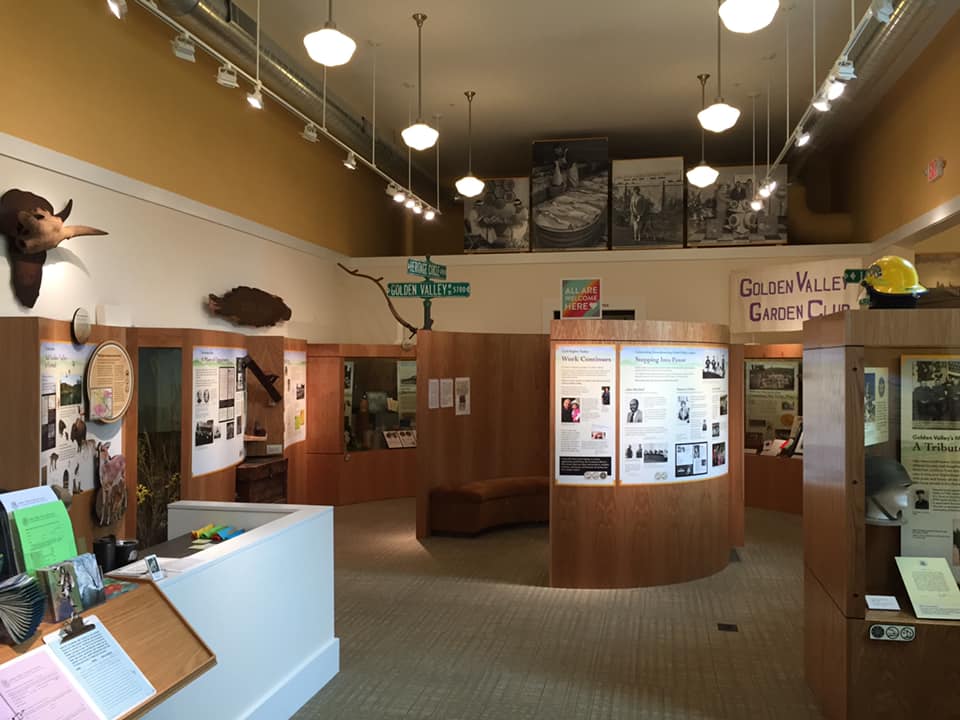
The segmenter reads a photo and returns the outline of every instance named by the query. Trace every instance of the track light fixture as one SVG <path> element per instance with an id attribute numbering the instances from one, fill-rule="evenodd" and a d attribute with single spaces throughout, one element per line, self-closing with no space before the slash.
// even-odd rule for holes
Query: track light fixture
<path id="1" fill-rule="evenodd" d="M 314 123 L 308 122 L 301 133 L 301 137 L 308 142 L 315 143 L 319 141 L 318 128 Z"/>
<path id="2" fill-rule="evenodd" d="M 425 221 L 431 221 L 435 219 L 436 213 L 432 208 L 428 208 L 424 213 L 423 217 Z"/>
<path id="3" fill-rule="evenodd" d="M 771 197 L 777 186 L 777 182 L 774 180 L 768 177 L 761 186 L 759 192 L 760 197 L 765 199 Z"/>
<path id="4" fill-rule="evenodd" d="M 354 151 L 349 151 L 343 163 L 344 167 L 350 170 L 356 170 L 357 166 L 357 160 Z"/>
<path id="5" fill-rule="evenodd" d="M 118 19 L 124 19 L 128 11 L 127 3 L 126 0 L 107 0 L 107 5 L 111 13 Z"/>
<path id="6" fill-rule="evenodd" d="M 893 0 L 872 0 L 870 11 L 879 22 L 886 24 L 891 20 L 895 10 Z"/>
<path id="7" fill-rule="evenodd" d="M 727 29 L 736 33 L 747 34 L 756 32 L 770 25 L 779 9 L 780 4 L 779 0 L 724 0 L 719 9 L 719 15 Z"/>
<path id="8" fill-rule="evenodd" d="M 715 103 L 709 107 L 702 110 L 698 114 L 699 122 L 704 129 L 716 133 L 720 133 L 732 128 L 737 122 L 740 116 L 740 110 L 726 103 L 722 96 L 721 71 L 721 46 L 722 24 L 718 15 L 717 24 L 717 97 Z"/>
<path id="9" fill-rule="evenodd" d="M 400 204 L 404 203 L 407 198 L 406 193 L 402 189 L 397 186 L 394 190 L 393 195 L 393 199 L 396 203 Z"/>
<path id="10" fill-rule="evenodd" d="M 416 202 L 412 197 L 408 197 L 404 205 L 405 208 L 411 210 L 415 207 L 416 203 Z"/>
<path id="11" fill-rule="evenodd" d="M 831 108 L 830 100 L 826 94 L 820 94 L 813 100 L 812 105 L 813 108 L 822 113 L 829 112 Z"/>
<path id="12" fill-rule="evenodd" d="M 192 63 L 196 61 L 195 52 L 196 54 L 196 47 L 190 36 L 184 33 L 177 36 L 171 43 L 172 49 L 175 56 L 180 59 Z"/>
<path id="13" fill-rule="evenodd" d="M 797 136 L 796 143 L 797 147 L 800 148 L 804 147 L 809 144 L 811 138 L 811 134 L 807 131 L 803 131 Z"/>
<path id="14" fill-rule="evenodd" d="M 421 215 L 423 212 L 423 206 L 418 202 L 413 205 L 412 210 L 415 215 Z"/>
<path id="15" fill-rule="evenodd" d="M 246 95 L 247 103 L 252 107 L 258 110 L 262 110 L 264 106 L 262 92 L 262 87 L 259 83 L 255 86 L 254 90 Z"/>
<path id="16" fill-rule="evenodd" d="M 226 88 L 233 89 L 239 87 L 239 84 L 236 69 L 229 63 L 224 63 L 218 70 L 216 81 L 218 85 Z"/>
<path id="17" fill-rule="evenodd" d="M 303 42 L 309 56 L 316 62 L 328 67 L 334 67 L 343 65 L 349 62 L 356 49 L 356 42 L 348 36 L 338 30 L 333 21 L 333 0 L 328 1 L 328 19 L 323 28 L 317 31 L 312 32 L 305 36 Z"/>
<path id="18" fill-rule="evenodd" d="M 412 149 L 420 151 L 428 149 L 435 145 L 439 137 L 438 131 L 422 120 L 422 27 L 428 16 L 422 13 L 415 13 L 413 18 L 418 27 L 418 81 L 417 85 L 418 95 L 418 113 L 416 122 L 402 131 L 401 135 L 405 144 Z"/>

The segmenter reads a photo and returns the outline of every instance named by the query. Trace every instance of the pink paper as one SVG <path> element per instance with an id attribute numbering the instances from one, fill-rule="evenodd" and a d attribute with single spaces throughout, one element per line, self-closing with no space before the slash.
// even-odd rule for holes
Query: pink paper
<path id="1" fill-rule="evenodd" d="M 100 716 L 94 711 L 53 658 L 48 648 L 44 647 L 33 651 L 0 666 L 0 717 L 12 717 L 27 720 L 99 720 Z"/>

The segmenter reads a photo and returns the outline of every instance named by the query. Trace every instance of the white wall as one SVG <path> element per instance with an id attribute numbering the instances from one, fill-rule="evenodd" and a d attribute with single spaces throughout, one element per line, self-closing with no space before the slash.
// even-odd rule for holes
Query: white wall
<path id="1" fill-rule="evenodd" d="M 336 301 L 342 282 L 334 253 L 176 195 L 103 170 L 0 133 L 0 192 L 15 187 L 47 197 L 58 212 L 70 197 L 75 203 L 69 222 L 99 227 L 109 232 L 109 236 L 74 238 L 48 254 L 39 300 L 33 310 L 21 307 L 10 289 L 6 242 L 0 242 L 0 316 L 30 315 L 69 320 L 77 307 L 86 307 L 94 318 L 97 306 L 113 306 L 113 315 L 137 326 L 198 328 L 253 333 L 210 315 L 203 306 L 208 293 L 220 294 L 240 284 L 252 285 L 281 296 L 292 310 L 292 321 L 261 332 L 327 342 L 339 339 L 341 320 Z"/>

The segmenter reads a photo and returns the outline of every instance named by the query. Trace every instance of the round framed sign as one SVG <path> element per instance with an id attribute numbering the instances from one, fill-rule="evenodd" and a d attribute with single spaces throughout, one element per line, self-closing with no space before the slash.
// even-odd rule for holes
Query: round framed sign
<path id="1" fill-rule="evenodd" d="M 106 341 L 97 346 L 91 355 L 86 372 L 86 384 L 88 400 L 88 419 L 103 423 L 111 423 L 119 421 L 127 411 L 132 401 L 134 385 L 134 376 L 131 358 L 125 348 L 115 341 Z"/>

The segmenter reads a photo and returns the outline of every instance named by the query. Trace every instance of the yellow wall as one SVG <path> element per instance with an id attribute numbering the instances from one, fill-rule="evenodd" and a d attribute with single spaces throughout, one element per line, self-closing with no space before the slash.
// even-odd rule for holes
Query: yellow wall
<path id="1" fill-rule="evenodd" d="M 351 173 L 342 167 L 342 153 L 327 141 L 310 144 L 298 137 L 303 125 L 274 104 L 260 113 L 248 107 L 243 97 L 249 88 L 229 90 L 215 84 L 216 64 L 199 50 L 196 65 L 175 59 L 169 45 L 174 33 L 132 2 L 125 22 L 114 20 L 103 0 L 1 0 L 0 5 L 0 46 L 3 50 L 4 109 L 0 116 L 1 131 L 163 188 L 345 254 L 360 256 L 395 254 L 402 250 L 404 213 L 384 194 L 384 182 L 363 168 Z M 3 178 L 4 188 L 17 183 L 16 178 Z"/>
<path id="2" fill-rule="evenodd" d="M 957 13 L 873 111 L 854 137 L 854 144 L 849 157 L 849 196 L 855 224 L 855 239 L 864 243 L 876 240 L 960 194 L 960 47 L 960 14 Z M 947 160 L 946 175 L 935 183 L 928 183 L 922 174 L 926 164 L 939 156 Z"/>

